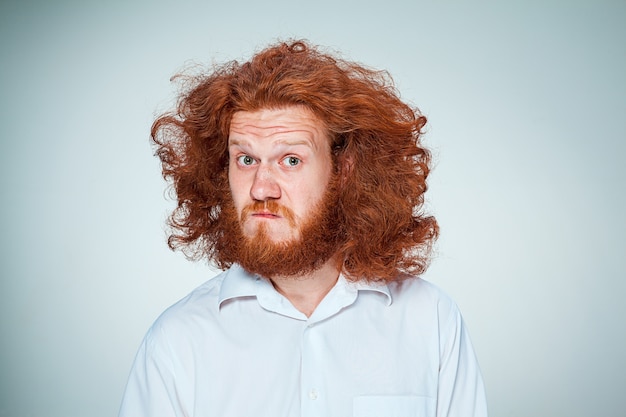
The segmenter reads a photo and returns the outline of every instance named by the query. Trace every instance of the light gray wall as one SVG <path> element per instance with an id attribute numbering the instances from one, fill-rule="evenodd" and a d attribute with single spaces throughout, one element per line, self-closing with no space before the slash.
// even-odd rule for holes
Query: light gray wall
<path id="1" fill-rule="evenodd" d="M 168 78 L 190 61 L 207 62 L 246 57 L 275 38 L 301 37 L 342 51 L 345 56 L 392 72 L 404 98 L 418 105 L 431 120 L 427 140 L 437 157 L 427 200 L 443 227 L 437 257 L 426 277 L 453 295 L 464 312 L 486 379 L 492 416 L 621 416 L 626 408 L 626 325 L 626 220 L 626 163 L 626 3 L 619 1 L 424 2 L 420 1 L 248 1 L 108 2 L 78 1 L 34 2 L 11 0 L 0 4 L 0 215 L 0 417 L 94 417 L 115 415 L 136 348 L 151 322 L 165 308 L 215 272 L 166 249 L 163 222 L 173 203 L 164 198 L 165 187 L 147 138 L 153 114 L 169 107 L 174 93 Z"/>

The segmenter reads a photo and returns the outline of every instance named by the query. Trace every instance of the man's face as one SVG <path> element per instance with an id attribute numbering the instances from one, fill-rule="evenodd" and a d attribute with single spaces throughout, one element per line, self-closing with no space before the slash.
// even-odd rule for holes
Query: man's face
<path id="1" fill-rule="evenodd" d="M 229 182 L 234 205 L 241 222 L 242 233 L 249 239 L 264 233 L 274 243 L 293 242 L 300 240 L 302 228 L 324 197 L 333 171 L 333 166 L 328 137 L 322 123 L 307 109 L 293 106 L 281 109 L 267 109 L 251 112 L 237 112 L 232 117 L 229 136 Z"/>

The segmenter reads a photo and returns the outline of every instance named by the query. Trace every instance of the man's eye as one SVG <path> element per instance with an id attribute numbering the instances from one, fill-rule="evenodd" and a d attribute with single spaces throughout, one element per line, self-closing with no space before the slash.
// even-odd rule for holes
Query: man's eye
<path id="1" fill-rule="evenodd" d="M 288 156 L 290 157 L 287 157 L 283 160 L 285 164 L 292 167 L 297 165 L 302 161 L 298 158 L 293 156 Z"/>
<path id="2" fill-rule="evenodd" d="M 247 155 L 242 155 L 237 158 L 238 162 L 242 165 L 252 165 L 254 162 L 254 158 L 251 157 Z"/>

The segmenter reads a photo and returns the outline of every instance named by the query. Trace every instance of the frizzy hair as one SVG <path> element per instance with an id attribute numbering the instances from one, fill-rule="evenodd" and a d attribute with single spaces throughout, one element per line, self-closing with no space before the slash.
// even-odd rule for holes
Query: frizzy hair
<path id="1" fill-rule="evenodd" d="M 426 119 L 418 110 L 401 101 L 388 72 L 374 70 L 323 52 L 304 41 L 294 41 L 269 46 L 243 64 L 233 61 L 216 67 L 208 74 L 193 78 L 181 94 L 176 110 L 158 117 L 152 126 L 151 135 L 162 163 L 164 179 L 171 181 L 178 205 L 169 218 L 170 232 L 168 243 L 171 249 L 181 249 L 191 259 L 207 258 L 223 270 L 235 261 L 220 256 L 225 230 L 220 218 L 223 209 L 231 200 L 228 182 L 228 137 L 233 112 L 287 107 L 294 105 L 306 107 L 324 123 L 328 133 L 337 174 L 341 179 L 339 204 L 343 236 L 336 258 L 343 262 L 339 267 L 350 280 L 391 281 L 423 273 L 429 262 L 432 245 L 439 233 L 436 220 L 422 212 L 431 159 L 430 152 L 421 145 L 421 137 Z"/>

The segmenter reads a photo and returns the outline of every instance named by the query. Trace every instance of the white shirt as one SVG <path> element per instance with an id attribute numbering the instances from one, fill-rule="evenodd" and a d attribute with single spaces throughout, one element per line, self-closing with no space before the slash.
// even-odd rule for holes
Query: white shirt
<path id="1" fill-rule="evenodd" d="M 309 318 L 299 311 L 266 280 L 250 275 L 237 265 L 208 281 L 163 313 L 149 330 L 136 356 L 120 411 L 120 417 L 162 416 L 225 417 L 318 417 L 487 416 L 483 383 L 475 356 L 458 309 L 451 299 L 430 283 L 416 277 L 387 285 L 349 282 L 342 276 Z"/>

